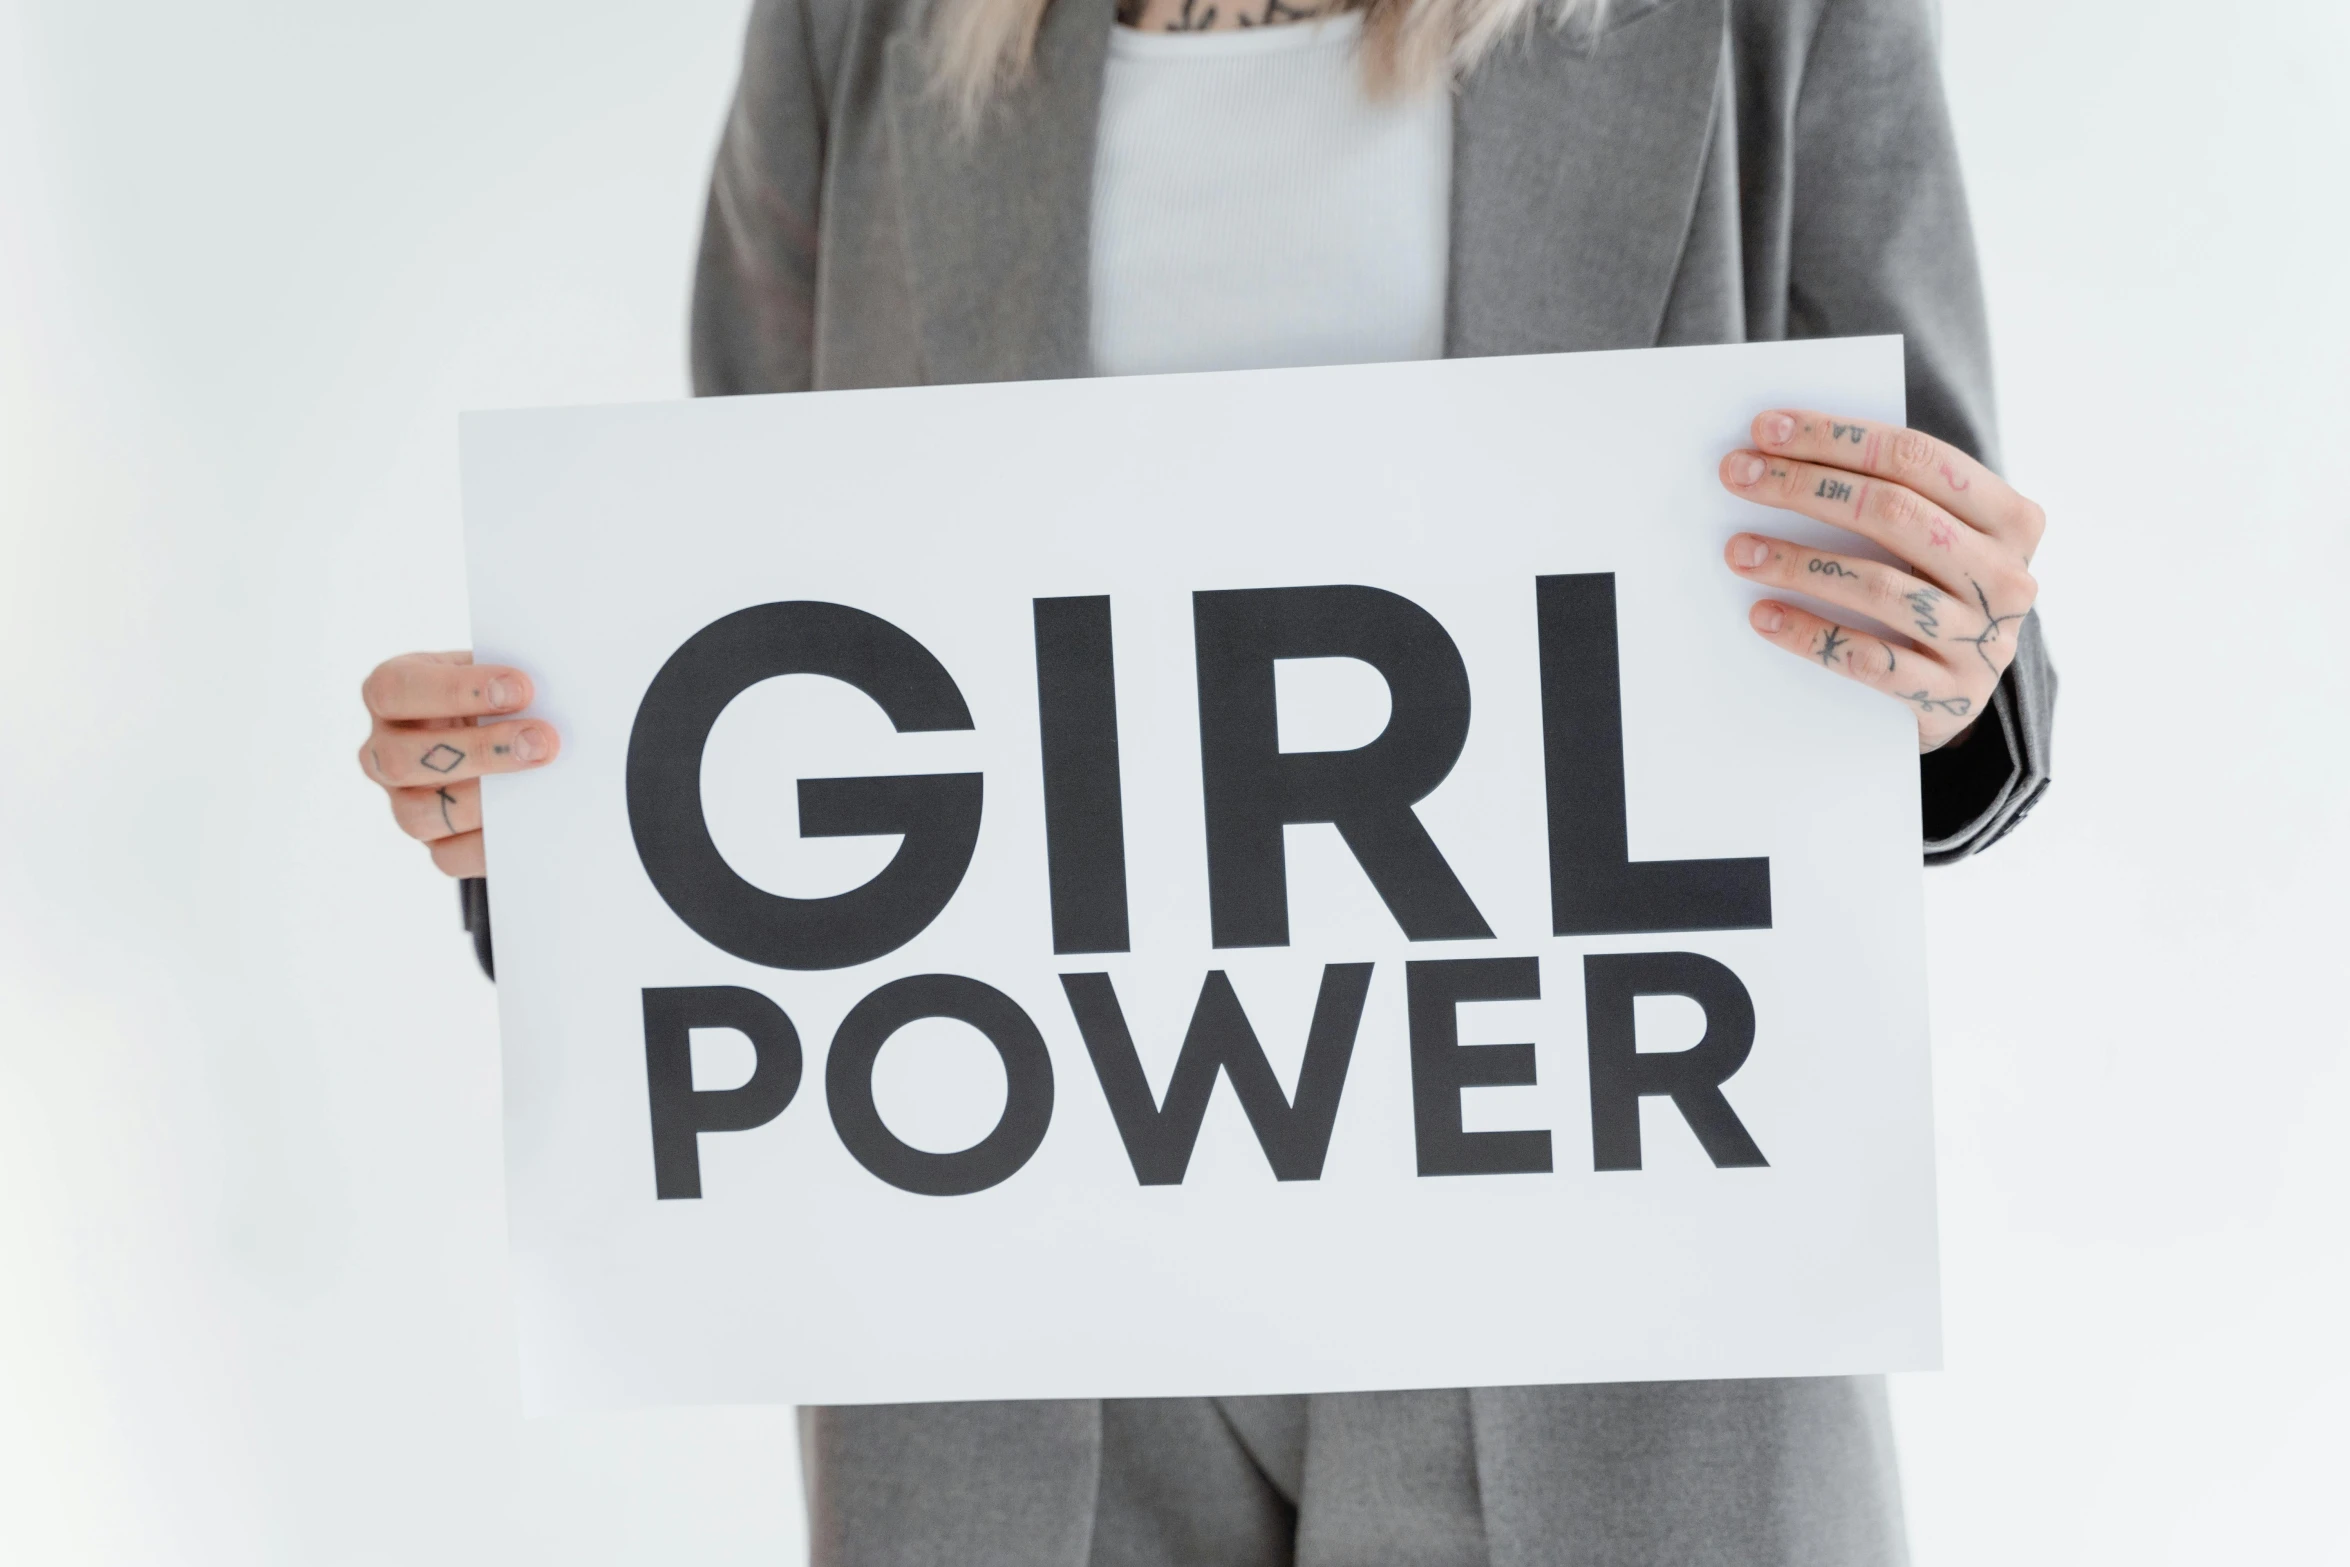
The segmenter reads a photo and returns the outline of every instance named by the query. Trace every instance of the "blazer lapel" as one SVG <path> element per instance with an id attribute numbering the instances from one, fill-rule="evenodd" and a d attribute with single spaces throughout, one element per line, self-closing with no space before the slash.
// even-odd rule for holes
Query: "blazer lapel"
<path id="1" fill-rule="evenodd" d="M 949 107 L 928 91 L 920 31 L 927 8 L 911 8 L 909 22 L 889 43 L 885 65 L 892 137 L 925 380 L 933 383 L 1075 377 L 1089 373 L 1089 235 L 1093 149 L 1113 8 L 1109 0 L 1057 0 L 1045 14 L 1029 81 L 992 105 L 974 135 L 962 132 Z"/>
<path id="2" fill-rule="evenodd" d="M 1714 115 L 1725 50 L 1728 0 L 1618 0 L 1598 33 L 1538 26 L 1518 44 L 1504 44 L 1464 85 L 1456 107 L 1447 353 L 1453 356 L 1642 347 L 1655 344 L 1689 227 Z"/>
<path id="3" fill-rule="evenodd" d="M 1727 0 L 1617 0 L 1600 31 L 1539 26 L 1496 52 L 1463 86 L 1456 108 L 1447 352 L 1453 356 L 1649 346 L 1655 342 L 1688 228 L 1714 118 L 1727 23 Z M 949 382 L 1082 376 L 1090 371 L 1088 263 L 1093 149 L 1113 7 L 1104 0 L 1058 0 L 1046 12 L 1029 81 L 994 104 L 975 133 L 962 134 L 946 105 L 929 92 L 919 36 L 926 8 L 916 6 L 886 51 L 890 130 L 926 381 Z"/>

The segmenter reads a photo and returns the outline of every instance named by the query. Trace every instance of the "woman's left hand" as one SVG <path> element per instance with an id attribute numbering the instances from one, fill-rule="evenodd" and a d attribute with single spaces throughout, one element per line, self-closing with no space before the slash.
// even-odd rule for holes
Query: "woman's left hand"
<path id="1" fill-rule="evenodd" d="M 1725 456 L 1720 477 L 1732 493 L 1851 531 L 1887 550 L 1910 570 L 1745 532 L 1729 541 L 1725 559 L 1742 577 L 1872 618 L 1905 634 L 1899 645 L 1771 598 L 1754 604 L 1749 619 L 1757 632 L 1785 649 L 1900 700 L 1915 713 L 1921 751 L 1932 751 L 1959 736 L 1987 709 L 1992 692 L 2017 651 L 2017 635 L 2038 591 L 2028 567 L 2046 526 L 2043 510 L 1966 454 L 1914 430 L 1806 411 L 1777 411 L 1759 415 L 1751 426 L 1755 447 Z"/>

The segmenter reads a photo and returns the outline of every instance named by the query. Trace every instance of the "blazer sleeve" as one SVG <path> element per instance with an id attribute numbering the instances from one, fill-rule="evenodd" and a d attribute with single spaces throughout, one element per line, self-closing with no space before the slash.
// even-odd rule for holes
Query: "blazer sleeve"
<path id="1" fill-rule="evenodd" d="M 477 962 L 486 976 L 494 980 L 495 975 L 486 878 L 465 878 L 458 883 L 461 924 L 471 938 Z"/>
<path id="2" fill-rule="evenodd" d="M 1940 69 L 1931 0 L 1828 0 L 1812 40 L 1794 113 L 1789 320 L 1794 336 L 1903 334 L 1910 423 L 1998 468 L 1988 333 L 1972 231 Z M 2018 625 L 2016 657 L 1966 740 L 1921 758 L 1924 847 L 1929 864 L 1959 860 L 1994 843 L 2021 822 L 2048 787 L 2056 681 L 2036 611 Z"/>
<path id="3" fill-rule="evenodd" d="M 692 380 L 697 396 L 807 390 L 812 383 L 820 201 L 825 135 L 823 97 L 807 0 L 758 0 L 750 17 L 741 75 L 716 154 L 694 283 L 690 333 Z"/>

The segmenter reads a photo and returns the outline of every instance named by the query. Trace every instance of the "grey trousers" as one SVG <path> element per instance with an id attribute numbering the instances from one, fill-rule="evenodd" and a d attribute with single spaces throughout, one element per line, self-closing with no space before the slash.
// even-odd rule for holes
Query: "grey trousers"
<path id="1" fill-rule="evenodd" d="M 1907 1560 L 1883 1382 L 1875 1378 L 1822 1378 L 1249 1398 L 849 1407 L 802 1412 L 814 1567 L 1552 1567 L 1896 1567 Z"/>

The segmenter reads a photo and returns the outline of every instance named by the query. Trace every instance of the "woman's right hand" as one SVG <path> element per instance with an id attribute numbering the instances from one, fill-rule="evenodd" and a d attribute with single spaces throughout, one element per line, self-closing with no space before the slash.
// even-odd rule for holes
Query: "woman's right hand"
<path id="1" fill-rule="evenodd" d="M 474 664 L 470 651 L 402 654 L 379 665 L 364 681 L 361 694 L 372 720 L 371 733 L 359 752 L 360 767 L 388 794 L 395 818 L 405 832 L 426 844 L 438 869 L 451 877 L 480 877 L 486 873 L 481 827 L 479 776 L 533 769 L 553 760 L 561 747 L 557 731 L 543 720 L 490 721 L 527 706 L 534 696 L 529 677 L 510 667 Z"/>

